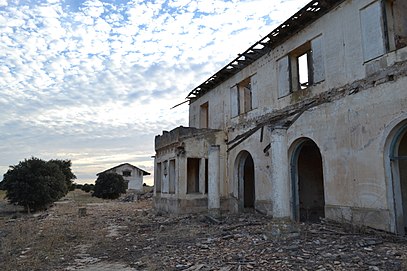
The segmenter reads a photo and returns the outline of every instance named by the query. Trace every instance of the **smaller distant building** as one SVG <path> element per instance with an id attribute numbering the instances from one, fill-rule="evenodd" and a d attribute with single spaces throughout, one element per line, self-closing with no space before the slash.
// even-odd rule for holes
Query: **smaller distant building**
<path id="1" fill-rule="evenodd" d="M 95 174 L 98 176 L 103 173 L 115 173 L 121 175 L 127 182 L 127 189 L 130 190 L 142 191 L 143 185 L 143 176 L 148 175 L 150 175 L 150 173 L 143 170 L 135 166 L 128 163 L 124 163 L 106 170 L 102 172 Z"/>

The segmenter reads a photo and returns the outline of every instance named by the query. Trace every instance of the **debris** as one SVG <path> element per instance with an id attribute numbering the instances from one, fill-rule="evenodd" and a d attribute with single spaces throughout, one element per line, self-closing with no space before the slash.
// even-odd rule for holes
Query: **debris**
<path id="1" fill-rule="evenodd" d="M 355 231 L 355 228 L 324 220 L 320 223 L 292 223 L 288 221 L 275 221 L 271 217 L 255 213 L 228 214 L 219 219 L 204 215 L 157 215 L 151 207 L 152 203 L 151 198 L 141 199 L 134 202 L 111 201 L 95 204 L 86 204 L 87 219 L 77 217 L 78 205 L 74 202 L 56 205 L 48 210 L 49 215 L 40 220 L 28 215 L 15 220 L 0 220 L 0 241 L 6 243 L 15 242 L 11 238 L 17 234 L 20 246 L 9 246 L 11 250 L 4 249 L 0 254 L 3 266 L 15 267 L 3 270 L 20 270 L 34 259 L 48 257 L 46 261 L 37 261 L 34 270 L 110 270 L 101 268 L 112 265 L 123 266 L 124 270 L 174 270 L 191 271 L 280 270 L 407 270 L 407 242 L 405 238 L 374 230 Z M 37 234 L 27 234 L 20 230 L 28 221 Z M 58 247 L 48 245 L 52 252 L 44 253 L 47 246 L 38 246 L 43 242 L 51 241 L 58 242 Z M 17 255 L 19 266 L 15 266 L 13 255 Z M 55 227 L 62 230 L 54 231 Z"/>

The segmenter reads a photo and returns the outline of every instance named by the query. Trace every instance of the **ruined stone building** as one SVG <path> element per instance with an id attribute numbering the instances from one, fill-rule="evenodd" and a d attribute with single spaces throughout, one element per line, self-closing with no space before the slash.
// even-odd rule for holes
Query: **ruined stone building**
<path id="1" fill-rule="evenodd" d="M 155 208 L 172 213 L 201 212 L 219 213 L 238 212 L 253 209 L 274 219 L 290 219 L 294 221 L 315 221 L 320 217 L 363 225 L 404 235 L 407 223 L 407 0 L 314 0 L 274 30 L 189 93 L 189 127 L 179 127 L 155 137 Z"/>

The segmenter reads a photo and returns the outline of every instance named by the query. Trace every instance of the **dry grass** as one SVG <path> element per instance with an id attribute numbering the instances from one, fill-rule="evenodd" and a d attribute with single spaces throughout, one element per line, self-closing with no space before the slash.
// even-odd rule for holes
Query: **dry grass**
<path id="1" fill-rule="evenodd" d="M 80 265 L 97 268 L 103 264 L 118 263 L 141 270 L 177 270 L 176 265 L 188 263 L 195 264 L 203 263 L 212 268 L 203 270 L 220 270 L 211 267 L 226 267 L 234 264 L 236 255 L 243 255 L 248 259 L 261 259 L 253 270 L 289 270 L 282 267 L 285 261 L 274 262 L 284 256 L 293 266 L 292 270 L 300 270 L 301 266 L 296 257 L 292 258 L 292 252 L 301 253 L 313 250 L 317 247 L 324 246 L 323 253 L 338 253 L 336 246 L 343 244 L 343 261 L 353 268 L 332 269 L 331 260 L 327 260 L 317 251 L 315 255 L 316 262 L 306 270 L 316 270 L 318 266 L 330 270 L 367 270 L 371 262 L 376 261 L 381 264 L 380 270 L 406 270 L 407 244 L 404 239 L 397 239 L 392 237 L 357 234 L 336 235 L 324 228 L 330 226 L 301 224 L 298 237 L 282 238 L 272 238 L 270 233 L 275 224 L 267 217 L 253 214 L 232 215 L 225 217 L 222 224 L 214 224 L 201 215 L 170 216 L 158 214 L 151 210 L 152 199 L 145 199 L 134 202 L 103 200 L 91 197 L 89 193 L 77 190 L 70 193 L 62 200 L 46 211 L 34 214 L 20 214 L 16 219 L 12 215 L 0 217 L 0 270 L 8 271 L 43 270 L 81 270 Z M 358 241 L 365 240 L 382 240 L 367 250 L 363 247 L 359 247 Z M 78 209 L 86 207 L 86 216 L 79 218 Z M 319 246 L 313 242 L 314 238 L 321 240 Z M 299 247 L 297 251 L 292 250 L 293 244 Z M 97 270 L 119 270 L 113 268 Z"/>
<path id="2" fill-rule="evenodd" d="M 106 234 L 106 231 L 102 225 L 97 225 L 96 219 L 91 218 L 98 215 L 92 212 L 85 218 L 78 217 L 78 207 L 85 206 L 90 203 L 100 203 L 104 201 L 96 198 L 92 198 L 89 194 L 79 190 L 70 192 L 62 201 L 58 202 L 48 210 L 43 212 L 30 215 L 24 214 L 17 218 L 15 216 L 3 217 L 0 220 L 0 237 L 5 235 L 5 238 L 0 238 L 0 262 L 1 270 L 57 270 L 68 262 L 73 262 L 78 245 L 85 243 L 90 245 L 96 244 L 98 239 Z"/>
<path id="3" fill-rule="evenodd" d="M 65 197 L 60 200 L 60 202 L 70 201 L 74 201 L 77 205 L 85 205 L 91 203 L 100 203 L 105 202 L 107 201 L 96 197 L 92 197 L 90 193 L 85 192 L 79 189 L 75 189 L 77 190 L 71 191 L 65 196 Z"/>

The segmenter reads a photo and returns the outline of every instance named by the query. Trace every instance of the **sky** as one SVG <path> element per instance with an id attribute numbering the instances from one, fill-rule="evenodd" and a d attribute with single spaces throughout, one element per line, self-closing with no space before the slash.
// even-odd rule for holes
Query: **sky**
<path id="1" fill-rule="evenodd" d="M 94 183 L 97 173 L 122 163 L 130 163 L 153 174 L 154 137 L 179 126 L 188 126 L 188 104 L 171 109 L 175 105 L 184 101 L 189 92 L 259 40 L 309 2 L 309 0 L 164 0 L 160 1 L 122 0 L 0 0 L 0 180 L 9 167 L 32 157 L 44 159 L 68 159 L 72 161 L 72 169 L 77 177 L 76 183 Z M 153 175 L 144 177 L 146 184 L 153 184 Z"/>

